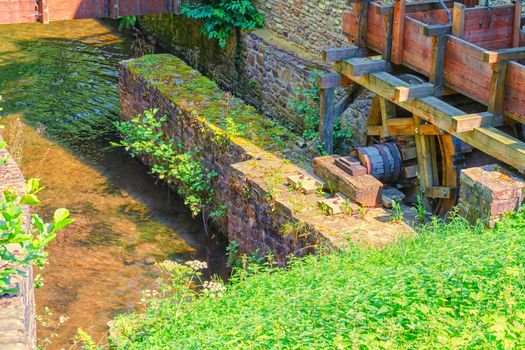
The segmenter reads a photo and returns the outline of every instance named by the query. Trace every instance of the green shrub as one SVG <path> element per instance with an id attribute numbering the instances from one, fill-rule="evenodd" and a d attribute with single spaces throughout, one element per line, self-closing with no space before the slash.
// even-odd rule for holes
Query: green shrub
<path id="1" fill-rule="evenodd" d="M 57 232 L 73 222 L 69 217 L 69 211 L 65 209 L 59 209 L 55 211 L 52 223 L 45 223 L 38 214 L 32 214 L 28 230 L 24 224 L 26 220 L 22 206 L 34 207 L 40 203 L 36 194 L 42 190 L 38 179 L 32 179 L 27 182 L 25 195 L 21 196 L 10 190 L 4 191 L 0 199 L 0 296 L 5 293 L 17 293 L 17 289 L 10 286 L 12 276 L 26 274 L 20 267 L 34 265 L 42 269 L 47 262 L 47 253 L 45 249 L 56 236 Z M 37 286 L 41 285 L 38 275 L 36 279 Z M 8 249 L 16 247 L 19 252 L 15 253 L 13 249 Z"/>
<path id="2" fill-rule="evenodd" d="M 228 39 L 236 28 L 243 30 L 252 30 L 264 26 L 264 17 L 258 11 L 251 0 L 202 0 L 189 5 L 184 3 L 182 10 L 182 14 L 193 19 L 203 20 L 203 24 L 202 31 L 208 38 L 217 40 L 221 47 L 225 47 L 228 41 Z"/>
<path id="3" fill-rule="evenodd" d="M 211 183 L 217 174 L 213 171 L 207 172 L 198 161 L 194 160 L 195 155 L 199 150 L 183 151 L 183 145 L 178 144 L 166 137 L 162 130 L 162 126 L 167 120 L 166 116 L 156 117 L 157 110 L 146 110 L 143 115 L 138 116 L 129 121 L 116 122 L 115 124 L 122 136 L 121 142 L 112 144 L 126 149 L 133 157 L 142 156 L 149 161 L 152 172 L 167 183 L 176 185 L 177 191 L 182 197 L 194 216 L 198 215 L 203 209 L 211 204 L 215 193 Z"/>
<path id="4" fill-rule="evenodd" d="M 471 227 L 461 218 L 453 217 L 449 224 L 435 218 L 422 229 L 418 239 L 404 239 L 381 250 L 357 246 L 345 252 L 336 252 L 292 261 L 287 269 L 266 269 L 229 285 L 222 298 L 201 297 L 183 302 L 167 297 L 149 299 L 147 313 L 122 316 L 116 321 L 116 347 L 123 349 L 437 349 L 496 349 L 525 348 L 525 210 L 508 217 L 493 229 L 485 229 L 481 226 Z"/>

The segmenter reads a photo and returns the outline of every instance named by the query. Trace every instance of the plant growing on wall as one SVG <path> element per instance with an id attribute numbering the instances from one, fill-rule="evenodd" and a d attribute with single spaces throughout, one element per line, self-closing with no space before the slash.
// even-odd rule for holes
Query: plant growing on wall
<path id="1" fill-rule="evenodd" d="M 27 221 L 22 206 L 26 205 L 30 207 L 36 206 L 40 203 L 36 194 L 42 190 L 38 179 L 32 179 L 27 182 L 25 194 L 20 197 L 16 192 L 9 190 L 4 191 L 0 200 L 0 295 L 7 293 L 17 293 L 17 288 L 11 286 L 11 278 L 15 275 L 24 275 L 24 271 L 19 267 L 33 265 L 43 268 L 47 261 L 47 253 L 45 249 L 56 236 L 58 231 L 72 223 L 73 219 L 69 218 L 69 210 L 61 208 L 55 211 L 52 223 L 45 223 L 38 214 L 31 215 L 29 229 L 23 224 Z M 37 282 L 38 287 L 42 282 Z M 39 280 L 38 275 L 35 281 Z"/>
<path id="2" fill-rule="evenodd" d="M 293 111 L 303 119 L 304 126 L 303 135 L 304 138 L 310 141 L 314 140 L 319 137 L 320 115 L 320 89 L 316 86 L 317 79 L 321 73 L 320 71 L 314 71 L 309 80 L 309 87 L 303 88 L 297 86 L 294 90 L 296 98 L 289 101 L 290 108 Z M 334 126 L 334 140 L 336 145 L 342 141 L 353 138 L 350 130 L 342 128 L 339 119 Z"/>
<path id="3" fill-rule="evenodd" d="M 264 26 L 264 17 L 257 9 L 251 0 L 203 0 L 190 4 L 184 4 L 181 13 L 190 18 L 204 21 L 201 33 L 206 34 L 208 38 L 217 40 L 221 47 L 225 47 L 228 41 L 228 39 L 235 29 L 246 30 L 253 30 Z"/>
<path id="4" fill-rule="evenodd" d="M 162 125 L 167 121 L 167 116 L 156 117 L 158 110 L 154 109 L 145 112 L 129 121 L 116 122 L 115 124 L 123 138 L 119 142 L 112 145 L 123 147 L 134 157 L 140 156 L 145 158 L 149 161 L 153 173 L 169 184 L 176 183 L 178 193 L 184 198 L 184 202 L 190 209 L 193 216 L 198 215 L 202 210 L 210 205 L 214 196 L 212 181 L 217 174 L 212 171 L 208 173 L 195 158 L 200 150 L 184 151 L 182 146 L 168 139 L 162 130 Z"/>

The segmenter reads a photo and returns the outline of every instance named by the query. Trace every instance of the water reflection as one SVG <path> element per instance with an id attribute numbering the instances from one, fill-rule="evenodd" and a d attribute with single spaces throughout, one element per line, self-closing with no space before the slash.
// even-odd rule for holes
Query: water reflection
<path id="1" fill-rule="evenodd" d="M 115 23 L 90 20 L 56 22 L 45 26 L 37 24 L 0 26 L 0 95 L 4 96 L 2 122 L 8 126 L 3 135 L 11 144 L 13 154 L 19 161 L 26 177 L 40 177 L 47 188 L 41 195 L 42 205 L 38 210 L 47 218 L 56 207 L 69 207 L 76 222 L 50 246 L 50 263 L 44 272 L 45 286 L 37 292 L 37 301 L 40 311 L 47 305 L 57 314 L 64 314 L 71 318 L 58 331 L 60 335 L 49 348 L 64 348 L 80 326 L 99 339 L 107 331 L 106 323 L 115 313 L 125 311 L 134 306 L 140 290 L 154 286 L 156 273 L 153 263 L 169 257 L 182 260 L 197 258 L 204 260 L 217 272 L 224 271 L 224 243 L 206 236 L 199 221 L 195 222 L 178 198 L 147 176 L 145 168 L 120 150 L 108 147 L 108 142 L 116 137 L 112 124 L 119 116 L 117 62 L 129 57 L 129 40 L 117 32 Z M 38 335 L 42 338 L 50 335 L 52 327 L 40 327 Z"/>

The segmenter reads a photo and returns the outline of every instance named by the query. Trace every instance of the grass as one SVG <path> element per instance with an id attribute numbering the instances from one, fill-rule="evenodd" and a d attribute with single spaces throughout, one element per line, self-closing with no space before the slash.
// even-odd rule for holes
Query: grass
<path id="1" fill-rule="evenodd" d="M 223 298 L 202 297 L 191 302 L 184 303 L 165 297 L 150 303 L 145 315 L 124 315 L 117 320 L 115 347 L 123 349 L 434 349 L 500 349 L 525 347 L 525 209 L 508 217 L 494 229 L 486 229 L 481 226 L 472 227 L 456 216 L 448 224 L 436 219 L 422 228 L 420 238 L 403 240 L 384 249 L 376 249 L 357 246 L 349 252 L 334 252 L 320 256 L 311 256 L 292 262 L 287 269 L 266 269 L 229 285 Z"/>

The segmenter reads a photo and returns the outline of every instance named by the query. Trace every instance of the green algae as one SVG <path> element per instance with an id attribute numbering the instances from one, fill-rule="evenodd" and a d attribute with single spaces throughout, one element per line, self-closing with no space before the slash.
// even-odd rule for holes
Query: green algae
<path id="1" fill-rule="evenodd" d="M 186 113 L 191 113 L 197 116 L 213 130 L 230 138 L 235 138 L 236 143 L 244 147 L 249 147 L 249 143 L 267 151 L 276 153 L 285 152 L 292 148 L 297 135 L 271 119 L 258 113 L 254 107 L 246 104 L 241 100 L 220 89 L 218 85 L 184 63 L 181 59 L 169 54 L 162 54 L 158 55 L 149 55 L 136 59 L 128 61 L 124 63 L 132 74 L 141 77 Z"/>

